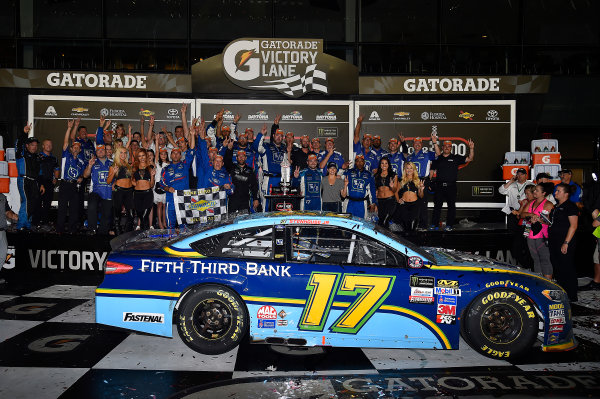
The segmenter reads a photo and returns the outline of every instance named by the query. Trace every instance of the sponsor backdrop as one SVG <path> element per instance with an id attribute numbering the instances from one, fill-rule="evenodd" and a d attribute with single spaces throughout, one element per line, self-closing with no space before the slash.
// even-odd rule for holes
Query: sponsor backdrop
<path id="1" fill-rule="evenodd" d="M 256 137 L 263 125 L 267 124 L 267 134 L 271 135 L 270 130 L 276 115 L 281 114 L 280 128 L 286 132 L 292 131 L 297 139 L 306 133 L 311 139 L 318 136 L 321 140 L 321 146 L 324 151 L 326 138 L 331 137 L 335 139 L 336 151 L 340 151 L 347 161 L 351 148 L 349 138 L 353 134 L 354 120 L 352 105 L 352 101 L 288 101 L 264 100 L 260 101 L 250 100 L 207 100 L 197 99 L 197 115 L 201 116 L 209 123 L 213 120 L 214 116 L 221 108 L 225 108 L 224 117 L 224 123 L 231 123 L 237 113 L 241 115 L 237 130 L 242 132 L 248 127 L 252 128 Z"/>
<path id="2" fill-rule="evenodd" d="M 364 115 L 361 137 L 363 133 L 379 134 L 382 139 L 382 147 L 387 148 L 388 139 L 397 137 L 400 132 L 406 137 L 409 148 L 409 153 L 413 151 L 412 142 L 415 137 L 424 137 L 423 146 L 433 152 L 433 146 L 430 140 L 431 131 L 437 132 L 439 140 L 452 140 L 453 154 L 468 155 L 468 138 L 475 140 L 475 157 L 473 162 L 462 167 L 458 176 L 458 206 L 477 206 L 494 207 L 503 206 L 504 198 L 497 190 L 502 180 L 501 169 L 504 153 L 508 151 L 514 151 L 515 135 L 515 101 L 460 101 L 366 102 L 356 101 L 355 106 L 355 116 Z"/>
<path id="3" fill-rule="evenodd" d="M 181 106 L 185 101 L 188 105 L 187 117 L 190 124 L 195 112 L 193 104 L 195 100 L 187 99 L 128 98 L 115 97 L 63 96 L 46 96 L 30 95 L 29 100 L 29 121 L 33 121 L 33 134 L 41 140 L 48 138 L 52 140 L 54 145 L 53 152 L 55 156 L 60 157 L 62 153 L 62 147 L 68 119 L 81 118 L 81 125 L 86 126 L 89 134 L 94 134 L 99 125 L 98 121 L 101 114 L 112 121 L 111 127 L 114 131 L 118 123 L 123 123 L 127 132 L 127 125 L 131 123 L 133 132 L 140 131 L 140 119 L 143 115 L 146 121 L 145 126 L 147 130 L 150 116 L 155 116 L 155 131 L 159 131 L 165 125 L 169 131 L 173 131 L 175 127 L 181 123 Z"/>

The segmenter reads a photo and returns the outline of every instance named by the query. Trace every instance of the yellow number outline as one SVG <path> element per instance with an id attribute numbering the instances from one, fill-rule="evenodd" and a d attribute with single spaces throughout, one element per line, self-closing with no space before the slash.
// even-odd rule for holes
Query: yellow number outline
<path id="1" fill-rule="evenodd" d="M 336 291 L 340 278 L 340 273 L 333 273 L 313 272 L 310 277 L 306 289 L 311 291 L 305 307 L 301 316 L 298 328 L 302 330 L 322 331 L 330 311 L 334 297 L 331 293 Z"/>

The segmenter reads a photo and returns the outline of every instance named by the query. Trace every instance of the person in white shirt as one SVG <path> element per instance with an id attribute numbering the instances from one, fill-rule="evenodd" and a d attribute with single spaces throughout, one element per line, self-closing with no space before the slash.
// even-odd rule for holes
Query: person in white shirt
<path id="1" fill-rule="evenodd" d="M 526 244 L 523 234 L 524 227 L 519 225 L 519 210 L 521 206 L 520 201 L 526 198 L 525 193 L 525 187 L 534 183 L 527 179 L 527 171 L 523 168 L 518 168 L 514 176 L 504 184 L 499 187 L 499 193 L 503 195 L 507 196 L 506 204 L 502 210 L 507 216 L 507 228 L 512 237 L 511 252 L 519 265 L 527 267 L 531 265 Z"/>

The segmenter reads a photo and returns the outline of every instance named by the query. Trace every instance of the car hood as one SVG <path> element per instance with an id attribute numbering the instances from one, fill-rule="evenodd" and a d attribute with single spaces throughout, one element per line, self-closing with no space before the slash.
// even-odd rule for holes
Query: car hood
<path id="1" fill-rule="evenodd" d="M 450 249 L 426 247 L 424 249 L 435 258 L 437 266 L 470 267 L 468 268 L 478 267 L 497 270 L 518 271 L 525 274 L 538 275 L 526 269 L 522 268 L 503 262 L 498 261 L 487 257 Z"/>

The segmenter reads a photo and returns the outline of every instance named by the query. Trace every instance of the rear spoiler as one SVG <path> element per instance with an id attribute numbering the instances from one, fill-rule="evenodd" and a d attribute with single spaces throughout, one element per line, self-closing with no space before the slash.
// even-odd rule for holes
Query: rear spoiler
<path id="1" fill-rule="evenodd" d="M 111 251 L 112 250 L 116 250 L 127 242 L 134 239 L 137 236 L 145 232 L 146 231 L 138 230 L 133 230 L 135 231 L 128 232 L 121 234 L 110 240 Z"/>

